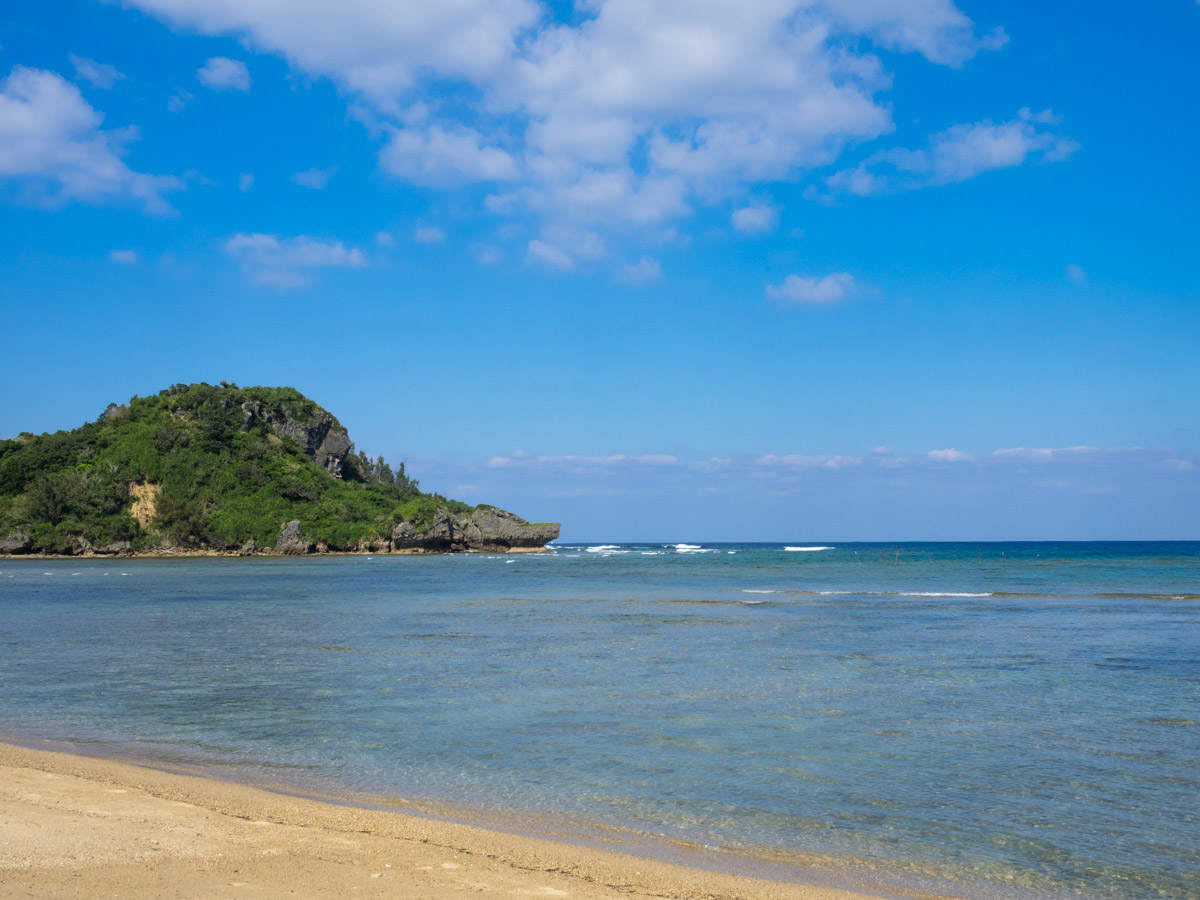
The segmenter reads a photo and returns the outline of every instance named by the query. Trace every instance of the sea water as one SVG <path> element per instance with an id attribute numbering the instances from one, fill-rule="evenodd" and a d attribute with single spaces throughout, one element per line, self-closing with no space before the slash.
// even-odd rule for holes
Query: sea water
<path id="1" fill-rule="evenodd" d="M 937 888 L 967 896 L 1200 897 L 1200 543 L 852 544 L 564 545 L 545 555 L 152 560 L 0 560 L 0 736 L 201 769 L 291 788 L 405 798 L 518 817 L 549 815 L 707 847 L 712 866 L 736 855 L 813 863 L 881 888 Z"/>

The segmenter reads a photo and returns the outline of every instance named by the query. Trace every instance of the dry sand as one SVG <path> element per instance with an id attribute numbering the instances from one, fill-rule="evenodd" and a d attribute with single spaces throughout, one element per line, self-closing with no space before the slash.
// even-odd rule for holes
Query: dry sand
<path id="1" fill-rule="evenodd" d="M 241 898 L 389 897 L 394 898 L 522 897 L 527 898 L 745 898 L 749 900 L 850 900 L 866 894 L 723 874 L 654 861 L 607 850 L 514 835 L 393 812 L 364 809 L 284 795 L 252 787 L 107 760 L 0 745 L 0 897 Z"/>

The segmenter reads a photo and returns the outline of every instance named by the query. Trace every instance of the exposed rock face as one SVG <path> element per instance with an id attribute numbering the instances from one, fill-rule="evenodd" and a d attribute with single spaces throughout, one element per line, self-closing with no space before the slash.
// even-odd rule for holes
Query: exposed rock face
<path id="1" fill-rule="evenodd" d="M 392 535 L 392 547 L 397 550 L 436 552 L 457 551 L 485 551 L 500 552 L 539 549 L 559 536 L 559 524 L 533 525 L 513 514 L 493 507 L 483 506 L 468 514 L 456 514 L 442 508 L 427 529 L 421 531 L 408 522 L 397 524 Z"/>
<path id="2" fill-rule="evenodd" d="M 130 509 L 130 514 L 138 521 L 139 527 L 143 530 L 148 530 L 152 523 L 156 514 L 156 504 L 161 491 L 159 486 L 151 484 L 131 484 L 128 491 L 135 499 Z"/>
<path id="3" fill-rule="evenodd" d="M 32 547 L 32 539 L 23 532 L 17 531 L 0 538 L 0 553 L 7 554 L 21 554 L 29 552 Z"/>
<path id="4" fill-rule="evenodd" d="M 292 520 L 282 525 L 280 537 L 276 544 L 275 551 L 288 555 L 304 555 L 313 551 L 313 544 L 301 533 L 299 520 Z"/>
<path id="5" fill-rule="evenodd" d="M 242 431 L 248 431 L 258 419 L 268 424 L 277 436 L 294 438 L 302 449 L 319 465 L 335 477 L 341 478 L 345 458 L 353 448 L 353 443 L 349 438 L 345 428 L 330 414 L 321 410 L 305 420 L 294 418 L 286 408 L 272 409 L 257 401 L 242 403 L 243 416 Z"/>

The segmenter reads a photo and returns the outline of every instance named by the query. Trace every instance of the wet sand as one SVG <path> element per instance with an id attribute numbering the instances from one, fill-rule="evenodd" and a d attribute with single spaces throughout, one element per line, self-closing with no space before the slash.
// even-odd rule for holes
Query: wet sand
<path id="1" fill-rule="evenodd" d="M 767 900 L 849 900 L 873 895 L 727 874 L 645 859 L 615 851 L 516 835 L 421 817 L 298 798 L 244 785 L 114 761 L 0 745 L 0 896 L 11 898 L 271 898 L 382 897 L 427 898 L 490 897 L 605 898 L 632 897 Z"/>

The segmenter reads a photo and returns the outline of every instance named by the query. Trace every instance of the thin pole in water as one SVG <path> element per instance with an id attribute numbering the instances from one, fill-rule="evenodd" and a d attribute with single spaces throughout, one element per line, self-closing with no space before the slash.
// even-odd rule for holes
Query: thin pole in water
<path id="1" fill-rule="evenodd" d="M 982 550 L 977 550 L 978 558 L 978 562 L 980 566 L 982 564 L 981 551 Z"/>
<path id="2" fill-rule="evenodd" d="M 857 561 L 860 567 L 862 566 L 861 558 L 860 558 L 858 553 L 856 552 L 858 551 L 853 551 Z"/>
<path id="3" fill-rule="evenodd" d="M 893 565 L 898 565 L 899 549 L 897 549 L 895 555 L 895 559 Z"/>

